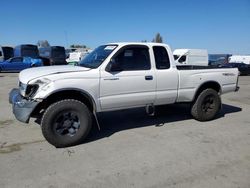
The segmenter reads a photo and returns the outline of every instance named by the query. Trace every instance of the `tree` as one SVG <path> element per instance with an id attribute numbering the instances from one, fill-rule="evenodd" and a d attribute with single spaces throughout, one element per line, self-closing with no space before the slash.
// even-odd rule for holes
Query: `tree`
<path id="1" fill-rule="evenodd" d="M 76 44 L 72 44 L 71 46 L 70 44 L 70 48 L 87 48 L 87 46 L 85 45 Z"/>
<path id="2" fill-rule="evenodd" d="M 161 35 L 159 34 L 161 33 L 157 33 L 155 37 L 152 41 L 152 42 L 161 43 L 163 42 L 163 39 Z"/>
<path id="3" fill-rule="evenodd" d="M 40 40 L 37 42 L 37 46 L 40 47 L 50 47 L 50 45 L 48 41 L 46 40 Z"/>

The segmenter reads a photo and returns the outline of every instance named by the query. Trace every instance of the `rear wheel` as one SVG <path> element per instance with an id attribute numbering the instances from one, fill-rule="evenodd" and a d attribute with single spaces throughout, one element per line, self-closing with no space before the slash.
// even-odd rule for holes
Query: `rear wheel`
<path id="1" fill-rule="evenodd" d="M 220 109 L 221 105 L 221 99 L 217 91 L 216 91 L 212 89 L 206 89 L 200 93 L 196 100 L 193 104 L 191 109 L 191 113 L 193 117 L 197 120 L 202 121 L 208 121 L 214 119 L 214 118 L 218 113 Z"/>
<path id="2" fill-rule="evenodd" d="M 69 99 L 71 100 L 63 100 L 53 104 L 46 110 L 42 118 L 41 124 L 42 132 L 44 136 L 48 142 L 56 147 L 66 147 L 76 145 L 81 143 L 87 136 L 92 126 L 92 117 L 90 112 L 86 105 L 85 105 L 79 101 Z"/>

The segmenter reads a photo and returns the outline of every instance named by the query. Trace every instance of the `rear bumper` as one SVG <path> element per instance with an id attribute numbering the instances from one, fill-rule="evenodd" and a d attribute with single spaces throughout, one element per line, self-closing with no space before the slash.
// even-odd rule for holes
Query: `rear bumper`
<path id="1" fill-rule="evenodd" d="M 39 103 L 40 102 L 35 101 L 31 101 L 23 98 L 20 94 L 18 89 L 15 88 L 14 90 L 13 88 L 9 94 L 9 103 L 13 104 L 12 105 L 13 114 L 15 115 L 16 119 L 24 123 L 28 123 L 32 112 L 33 112 L 35 108 Z"/>

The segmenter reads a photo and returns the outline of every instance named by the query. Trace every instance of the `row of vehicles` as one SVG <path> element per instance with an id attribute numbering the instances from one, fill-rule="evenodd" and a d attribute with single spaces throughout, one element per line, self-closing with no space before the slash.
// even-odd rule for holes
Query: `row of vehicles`
<path id="1" fill-rule="evenodd" d="M 10 47 L 6 47 L 4 46 L 0 48 L 0 71 L 14 71 L 12 72 L 20 71 L 27 68 L 34 67 L 42 66 L 57 65 L 65 65 L 67 64 L 66 59 L 65 48 L 60 46 L 52 46 L 45 48 L 39 48 L 35 45 L 27 44 L 23 45 L 19 45 L 14 48 Z"/>
<path id="2" fill-rule="evenodd" d="M 4 46 L 0 47 L 0 71 L 20 71 L 27 68 L 40 66 L 59 65 L 65 65 L 69 64 L 74 65 L 78 64 L 84 57 L 92 51 L 89 49 L 83 49 L 79 48 L 65 50 L 65 48 L 61 46 L 52 46 L 44 48 L 39 48 L 35 45 L 27 44 L 25 45 L 20 45 L 13 48 L 8 46 Z M 240 56 L 229 54 L 208 54 L 207 50 L 201 49 L 176 49 L 173 53 L 176 65 L 181 66 L 187 65 L 200 66 L 223 67 L 223 68 L 230 67 L 234 67 L 239 69 L 241 75 L 250 74 L 250 56 Z"/>
<path id="3" fill-rule="evenodd" d="M 209 66 L 213 67 L 230 68 L 238 68 L 240 76 L 241 75 L 249 75 L 250 73 L 250 56 L 235 55 L 229 54 L 210 54 L 209 57 Z"/>
<path id="4" fill-rule="evenodd" d="M 208 66 L 216 68 L 238 68 L 240 76 L 241 75 L 246 75 L 250 74 L 250 56 L 246 56 L 227 54 L 208 54 L 207 50 L 199 49 L 175 49 L 173 53 L 176 65 L 181 66 L 189 65 L 196 66 Z"/>

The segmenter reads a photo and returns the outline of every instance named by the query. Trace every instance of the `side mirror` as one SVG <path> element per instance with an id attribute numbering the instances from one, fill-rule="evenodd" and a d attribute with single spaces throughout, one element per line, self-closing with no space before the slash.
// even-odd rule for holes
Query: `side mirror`
<path id="1" fill-rule="evenodd" d="M 118 72 L 122 71 L 122 68 L 120 63 L 118 62 L 117 62 L 113 57 L 110 61 L 108 69 L 109 72 Z"/>
<path id="2" fill-rule="evenodd" d="M 178 61 L 180 63 L 182 63 L 186 61 L 186 56 L 185 55 L 181 57 L 180 57 Z"/>

